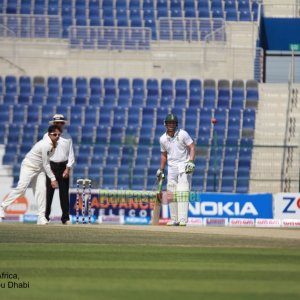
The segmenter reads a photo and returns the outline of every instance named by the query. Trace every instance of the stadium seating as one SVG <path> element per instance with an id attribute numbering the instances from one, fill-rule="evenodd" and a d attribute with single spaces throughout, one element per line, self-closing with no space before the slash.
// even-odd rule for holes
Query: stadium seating
<path id="1" fill-rule="evenodd" d="M 76 162 L 71 179 L 73 185 L 78 177 L 91 176 L 94 184 L 109 188 L 126 188 L 130 185 L 134 188 L 151 189 L 155 181 L 155 170 L 160 162 L 159 137 L 164 131 L 163 121 L 167 113 L 172 112 L 178 115 L 180 121 L 179 127 L 187 130 L 197 143 L 198 151 L 196 162 L 197 167 L 193 178 L 193 189 L 202 191 L 247 192 L 249 181 L 255 124 L 256 107 L 259 96 L 256 81 L 197 79 L 188 80 L 164 78 L 160 80 L 155 78 L 143 79 L 116 78 L 50 77 L 44 79 L 45 85 L 34 85 L 31 77 L 23 77 L 7 76 L 0 79 L 3 84 L 0 106 L 0 119 L 1 141 L 6 147 L 3 163 L 9 165 L 19 164 L 34 142 L 41 138 L 46 131 L 49 121 L 55 113 L 62 113 L 70 122 L 67 128 L 73 139 L 76 157 Z M 218 122 L 213 126 L 210 121 L 214 117 Z M 103 170 L 106 175 L 109 168 L 110 177 L 103 176 Z M 217 162 L 218 170 L 214 171 L 214 162 Z M 51 96 L 51 104 L 47 103 Z M 79 102 L 79 97 L 85 100 Z M 133 174 L 129 173 L 131 167 Z"/>
<path id="2" fill-rule="evenodd" d="M 204 18 L 208 22 L 212 22 L 216 19 L 224 18 L 229 21 L 257 21 L 260 1 L 252 0 L 188 0 L 184 1 L 176 0 L 159 0 L 155 1 L 149 0 L 107 1 L 97 0 L 75 1 L 46 1 L 34 0 L 30 1 L 4 0 L 0 6 L 0 11 L 3 15 L 0 19 L 0 25 L 4 26 L 5 35 L 9 35 L 13 31 L 17 37 L 36 38 L 68 38 L 71 33 L 70 42 L 72 47 L 80 46 L 85 49 L 109 47 L 116 48 L 121 47 L 119 38 L 104 41 L 98 33 L 94 35 L 89 31 L 85 31 L 81 37 L 74 35 L 71 26 L 95 26 L 116 27 L 125 29 L 131 27 L 150 28 L 152 32 L 152 39 L 195 40 L 202 40 L 213 31 L 206 26 L 205 33 L 199 21 Z M 134 41 L 130 38 L 125 41 L 127 49 L 138 48 Z M 149 49 L 149 44 L 144 46 Z"/>

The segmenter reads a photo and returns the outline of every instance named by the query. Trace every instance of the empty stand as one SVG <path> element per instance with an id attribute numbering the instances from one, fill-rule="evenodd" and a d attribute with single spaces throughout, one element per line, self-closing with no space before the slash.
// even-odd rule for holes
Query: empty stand
<path id="1" fill-rule="evenodd" d="M 197 143 L 196 171 L 193 177 L 193 189 L 201 191 L 248 192 L 256 112 L 255 106 L 258 100 L 258 87 L 256 81 L 228 80 L 224 79 L 217 81 L 210 79 L 201 80 L 197 79 L 186 80 L 165 78 L 160 80 L 153 78 L 146 79 L 138 78 L 130 79 L 125 77 L 121 78 L 48 77 L 36 83 L 32 78 L 24 76 L 20 77 L 8 76 L 1 78 L 2 87 L 0 117 L 1 141 L 6 147 L 3 163 L 13 165 L 20 163 L 25 154 L 37 140 L 41 139 L 46 131 L 53 114 L 62 112 L 69 121 L 67 129 L 73 139 L 76 157 L 76 164 L 72 175 L 73 185 L 78 177 L 90 176 L 96 185 L 109 188 L 131 188 L 151 189 L 155 181 L 155 170 L 158 166 L 160 157 L 159 138 L 164 132 L 164 118 L 170 111 L 179 117 L 179 127 L 187 130 Z M 212 127 L 211 118 L 216 118 L 217 123 Z M 217 161 L 218 170 L 213 169 Z M 81 97 L 84 101 L 75 100 Z"/>

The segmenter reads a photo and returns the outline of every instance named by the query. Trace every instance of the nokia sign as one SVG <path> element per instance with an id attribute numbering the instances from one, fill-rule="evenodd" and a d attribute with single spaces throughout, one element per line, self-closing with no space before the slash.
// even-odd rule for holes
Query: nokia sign
<path id="1" fill-rule="evenodd" d="M 189 217 L 208 217 L 243 218 L 273 218 L 272 201 L 272 194 L 255 194 L 251 195 L 235 194 L 223 194 L 201 193 L 196 201 L 191 202 L 189 206 Z"/>

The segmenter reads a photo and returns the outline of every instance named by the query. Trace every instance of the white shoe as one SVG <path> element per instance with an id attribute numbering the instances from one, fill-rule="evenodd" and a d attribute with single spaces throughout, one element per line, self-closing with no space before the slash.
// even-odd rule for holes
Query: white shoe
<path id="1" fill-rule="evenodd" d="M 47 219 L 44 217 L 38 217 L 37 224 L 38 225 L 47 225 L 49 223 Z"/>
<path id="2" fill-rule="evenodd" d="M 187 224 L 187 222 L 183 219 L 181 219 L 178 224 L 180 226 L 186 226 Z"/>
<path id="3" fill-rule="evenodd" d="M 3 207 L 2 206 L 1 204 L 0 206 L 0 219 L 4 219 L 5 217 L 5 212 Z"/>
<path id="4" fill-rule="evenodd" d="M 169 226 L 177 226 L 178 224 L 175 220 L 171 220 L 169 221 L 168 221 L 166 225 Z"/>

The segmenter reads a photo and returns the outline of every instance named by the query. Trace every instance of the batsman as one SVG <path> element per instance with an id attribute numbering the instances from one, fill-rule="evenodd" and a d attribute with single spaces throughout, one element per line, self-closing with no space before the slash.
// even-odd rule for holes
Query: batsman
<path id="1" fill-rule="evenodd" d="M 167 193 L 173 195 L 172 199 L 169 204 L 171 219 L 167 224 L 169 226 L 186 226 L 188 219 L 189 193 L 191 188 L 191 180 L 192 174 L 195 168 L 194 159 L 195 161 L 195 145 L 193 140 L 185 130 L 178 128 L 178 119 L 176 115 L 172 114 L 168 114 L 165 119 L 164 124 L 166 128 L 166 132 L 160 137 L 160 148 L 161 152 L 160 161 L 160 167 L 157 171 L 156 175 L 158 179 L 165 178 L 165 174 L 164 172 L 166 165 L 168 166 L 167 187 Z"/>

